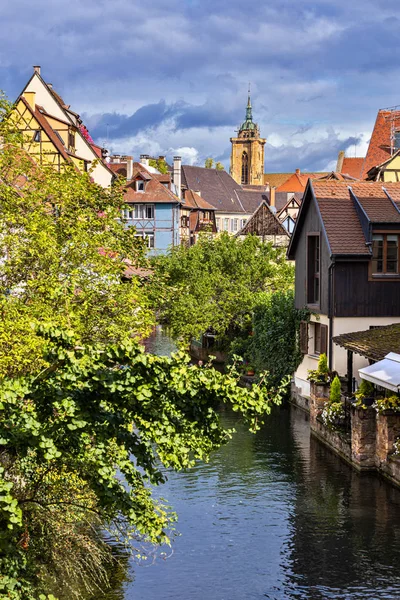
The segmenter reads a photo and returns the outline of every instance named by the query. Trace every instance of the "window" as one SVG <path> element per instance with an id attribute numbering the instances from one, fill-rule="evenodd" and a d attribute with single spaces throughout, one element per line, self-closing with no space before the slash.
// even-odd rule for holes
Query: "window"
<path id="1" fill-rule="evenodd" d="M 220 231 L 220 223 L 221 219 L 217 217 L 216 219 L 216 223 L 217 231 Z"/>
<path id="2" fill-rule="evenodd" d="M 224 231 L 229 231 L 229 218 L 224 218 Z"/>
<path id="3" fill-rule="evenodd" d="M 184 227 L 188 227 L 189 225 L 189 217 L 184 215 L 181 218 L 181 226 Z"/>
<path id="4" fill-rule="evenodd" d="M 69 131 L 68 134 L 68 146 L 70 150 L 75 149 L 75 133 L 71 131 Z"/>
<path id="5" fill-rule="evenodd" d="M 134 207 L 134 219 L 154 219 L 154 205 L 150 204 L 135 204 Z"/>
<path id="6" fill-rule="evenodd" d="M 305 321 L 301 321 L 300 324 L 299 336 L 300 348 L 300 352 L 303 354 L 308 354 L 308 323 Z"/>
<path id="7" fill-rule="evenodd" d="M 319 235 L 309 235 L 307 239 L 307 304 L 318 304 L 320 300 L 320 240 Z"/>
<path id="8" fill-rule="evenodd" d="M 139 192 L 144 192 L 145 190 L 145 182 L 142 180 L 137 180 L 136 183 L 136 191 Z"/>
<path id="9" fill-rule="evenodd" d="M 233 219 L 232 222 L 232 232 L 237 232 L 238 230 L 238 219 Z"/>
<path id="10" fill-rule="evenodd" d="M 154 205 L 145 205 L 145 218 L 148 219 L 153 219 L 154 217 Z"/>
<path id="11" fill-rule="evenodd" d="M 244 151 L 242 155 L 242 166 L 241 183 L 244 184 L 248 184 L 249 180 L 249 165 L 248 156 L 247 152 Z"/>
<path id="12" fill-rule="evenodd" d="M 316 355 L 323 354 L 327 354 L 327 346 L 328 330 L 328 326 L 318 323 L 314 323 L 314 352 Z"/>
<path id="13" fill-rule="evenodd" d="M 122 210 L 122 212 L 123 218 L 127 220 L 132 220 L 134 216 L 134 212 L 132 208 L 128 207 L 127 207 Z"/>
<path id="14" fill-rule="evenodd" d="M 289 215 L 282 223 L 285 228 L 290 234 L 293 233 L 294 228 L 295 224 L 293 220 Z"/>
<path id="15" fill-rule="evenodd" d="M 154 232 L 143 232 L 134 236 L 137 238 L 143 239 L 144 243 L 147 248 L 154 248 L 155 246 L 155 236 Z"/>
<path id="16" fill-rule="evenodd" d="M 242 229 L 245 225 L 247 221 L 247 219 L 241 219 L 241 227 Z"/>
<path id="17" fill-rule="evenodd" d="M 372 274 L 393 274 L 398 275 L 398 260 L 399 246 L 398 239 L 400 237 L 396 234 L 374 234 L 372 240 Z"/>
<path id="18" fill-rule="evenodd" d="M 41 130 L 36 130 L 33 136 L 33 141 L 36 142 L 40 142 L 41 140 Z"/>

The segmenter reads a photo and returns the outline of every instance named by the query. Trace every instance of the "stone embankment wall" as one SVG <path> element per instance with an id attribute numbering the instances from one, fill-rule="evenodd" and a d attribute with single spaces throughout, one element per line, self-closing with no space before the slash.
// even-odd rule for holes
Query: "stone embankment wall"
<path id="1" fill-rule="evenodd" d="M 395 440 L 400 434 L 400 413 L 393 411 L 386 411 L 379 414 L 372 406 L 365 409 L 352 406 L 350 410 L 350 426 L 348 432 L 330 428 L 323 423 L 321 416 L 323 408 L 329 397 L 329 387 L 312 384 L 310 398 L 299 400 L 299 395 L 292 388 L 292 402 L 306 411 L 309 406 L 311 433 L 359 471 L 378 471 L 396 485 L 400 487 L 400 458 L 393 454 Z"/>

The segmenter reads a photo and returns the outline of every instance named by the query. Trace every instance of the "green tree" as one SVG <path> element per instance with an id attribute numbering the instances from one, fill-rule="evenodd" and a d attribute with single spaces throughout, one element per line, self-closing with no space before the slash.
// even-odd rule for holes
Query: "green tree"
<path id="1" fill-rule="evenodd" d="M 4 143 L 0 159 L 0 516 L 0 596 L 15 600 L 31 600 L 68 588 L 70 597 L 82 579 L 88 585 L 104 576 L 102 564 L 108 550 L 99 532 L 106 527 L 116 536 L 158 542 L 167 540 L 172 518 L 169 509 L 152 498 L 150 485 L 163 482 L 160 465 L 177 469 L 190 467 L 195 459 L 206 459 L 211 451 L 226 441 L 230 434 L 221 428 L 215 408 L 217 402 L 230 402 L 255 430 L 281 394 L 258 385 L 249 390 L 238 387 L 236 372 L 224 376 L 214 370 L 194 368 L 183 354 L 164 359 L 144 353 L 137 340 L 147 335 L 155 320 L 145 290 L 136 279 L 125 280 L 126 264 L 145 264 L 142 248 L 132 228 L 125 228 L 120 216 L 124 197 L 119 184 L 106 191 L 90 181 L 90 172 L 80 174 L 70 165 L 58 173 L 50 167 L 35 164 L 18 146 L 18 132 L 13 132 L 9 105 L 0 98 L 1 128 Z M 223 262 L 229 244 L 217 260 Z M 259 259 L 266 254 L 260 245 Z M 224 301 L 229 306 L 229 290 Z"/>
<path id="2" fill-rule="evenodd" d="M 221 428 L 215 407 L 220 402 L 229 402 L 235 411 L 241 411 L 252 430 L 257 430 L 274 403 L 279 403 L 283 389 L 268 391 L 265 387 L 255 386 L 250 390 L 238 386 L 236 372 L 224 375 L 212 369 L 202 369 L 189 364 L 189 358 L 180 353 L 168 358 L 149 355 L 134 341 L 111 345 L 81 345 L 72 333 L 48 327 L 39 329 L 45 343 L 47 369 L 37 375 L 3 380 L 0 389 L 0 441 L 2 448 L 0 482 L 0 591 L 17 590 L 16 598 L 30 598 L 35 590 L 54 593 L 62 584 L 71 583 L 71 567 L 92 547 L 98 547 L 87 534 L 82 538 L 82 524 L 107 527 L 114 535 L 160 543 L 168 541 L 171 515 L 166 507 L 152 498 L 149 485 L 165 481 L 160 465 L 178 470 L 192 466 L 196 459 L 207 460 L 209 453 L 227 440 L 230 434 Z M 54 573 L 62 574 L 64 579 L 54 578 Z"/>
<path id="3" fill-rule="evenodd" d="M 254 366 L 258 371 L 268 370 L 270 375 L 270 381 L 277 383 L 284 377 L 295 372 L 303 357 L 300 348 L 299 330 L 301 321 L 309 320 L 309 311 L 296 309 L 294 303 L 294 291 L 290 289 L 285 291 L 280 290 L 270 293 L 264 293 L 259 296 L 253 310 L 253 335 L 246 339 L 245 356 Z"/>
<path id="4" fill-rule="evenodd" d="M 217 161 L 215 165 L 216 170 L 222 171 L 226 169 L 225 168 L 223 164 L 221 162 Z"/>
<path id="5" fill-rule="evenodd" d="M 164 158 L 159 158 L 157 159 L 150 159 L 149 161 L 149 165 L 157 169 L 160 173 L 167 174 L 169 171 L 168 166 Z"/>
<path id="6" fill-rule="evenodd" d="M 213 160 L 210 156 L 209 158 L 206 158 L 204 167 L 210 169 L 214 168 L 214 158 Z"/>
<path id="7" fill-rule="evenodd" d="M 248 236 L 242 241 L 224 232 L 216 238 L 207 234 L 200 236 L 198 243 L 188 248 L 182 246 L 173 248 L 168 255 L 159 257 L 154 261 L 155 277 L 152 291 L 161 320 L 167 324 L 173 336 L 187 343 L 193 338 L 197 338 L 211 327 L 220 340 L 232 330 L 244 329 L 248 331 L 251 326 L 252 312 L 260 294 L 270 291 L 284 290 L 293 287 L 293 266 L 286 261 L 284 249 L 273 248 L 271 244 L 264 244 L 255 236 Z"/>

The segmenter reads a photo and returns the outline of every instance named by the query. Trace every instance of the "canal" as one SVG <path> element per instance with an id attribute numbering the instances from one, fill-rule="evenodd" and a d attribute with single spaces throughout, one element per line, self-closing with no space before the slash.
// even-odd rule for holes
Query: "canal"
<path id="1" fill-rule="evenodd" d="M 130 600 L 325 600 L 371 600 L 400 598 L 400 492 L 375 475 L 359 475 L 314 439 L 310 439 L 308 419 L 304 412 L 286 407 L 274 411 L 261 431 L 255 435 L 248 432 L 236 415 L 227 410 L 221 413 L 224 426 L 236 428 L 237 432 L 231 441 L 212 456 L 209 464 L 200 464 L 186 473 L 168 473 L 168 482 L 158 491 L 175 509 L 179 517 L 177 528 L 180 534 L 173 543 L 171 556 L 165 560 L 161 554 L 152 565 L 130 567 L 132 581 L 104 598 Z"/>

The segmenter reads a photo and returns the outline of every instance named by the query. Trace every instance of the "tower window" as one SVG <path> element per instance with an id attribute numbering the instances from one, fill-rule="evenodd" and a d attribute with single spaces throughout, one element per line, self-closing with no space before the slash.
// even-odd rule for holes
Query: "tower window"
<path id="1" fill-rule="evenodd" d="M 249 182 L 249 173 L 248 156 L 247 152 L 243 152 L 242 157 L 242 170 L 241 183 L 244 184 L 248 184 Z"/>

